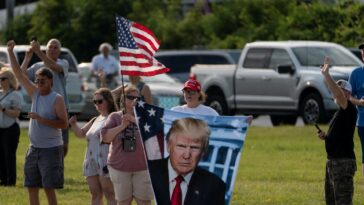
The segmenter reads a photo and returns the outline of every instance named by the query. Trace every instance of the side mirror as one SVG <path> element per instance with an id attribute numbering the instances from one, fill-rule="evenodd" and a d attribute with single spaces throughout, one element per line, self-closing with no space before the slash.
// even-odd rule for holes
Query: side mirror
<path id="1" fill-rule="evenodd" d="M 292 74 L 296 71 L 294 70 L 292 65 L 279 65 L 277 68 L 277 72 L 281 74 Z"/>

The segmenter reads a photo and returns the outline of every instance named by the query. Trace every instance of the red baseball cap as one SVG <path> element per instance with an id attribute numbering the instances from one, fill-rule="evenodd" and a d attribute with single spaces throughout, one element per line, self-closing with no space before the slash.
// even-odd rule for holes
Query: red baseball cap
<path id="1" fill-rule="evenodd" d="M 195 91 L 200 91 L 201 89 L 200 83 L 196 80 L 194 79 L 190 79 L 188 80 L 184 83 L 184 87 L 183 90 L 188 89 Z"/>

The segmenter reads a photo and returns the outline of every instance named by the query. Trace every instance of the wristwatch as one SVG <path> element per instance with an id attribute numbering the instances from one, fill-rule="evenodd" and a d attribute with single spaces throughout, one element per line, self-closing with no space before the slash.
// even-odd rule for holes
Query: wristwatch
<path id="1" fill-rule="evenodd" d="M 6 108 L 2 108 L 2 112 L 5 112 Z"/>

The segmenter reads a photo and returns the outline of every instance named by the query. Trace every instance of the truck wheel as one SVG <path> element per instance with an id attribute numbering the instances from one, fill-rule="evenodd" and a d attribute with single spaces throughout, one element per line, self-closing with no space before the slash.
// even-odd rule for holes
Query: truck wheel
<path id="1" fill-rule="evenodd" d="M 321 97 L 318 93 L 310 93 L 304 97 L 300 107 L 301 115 L 302 113 L 303 122 L 306 124 L 322 123 L 327 121 L 326 118 L 327 118 L 325 114 L 324 108 Z"/>
<path id="2" fill-rule="evenodd" d="M 291 115 L 293 116 L 289 115 L 270 115 L 271 122 L 273 125 L 274 126 L 278 126 L 283 124 L 290 125 L 295 125 L 297 121 L 297 116 Z"/>
<path id="3" fill-rule="evenodd" d="M 212 94 L 208 94 L 207 99 L 205 104 L 208 106 L 209 106 L 215 110 L 220 114 L 218 115 L 226 115 L 230 114 L 228 112 L 227 104 L 225 101 L 223 94 L 219 93 L 210 93 Z"/>

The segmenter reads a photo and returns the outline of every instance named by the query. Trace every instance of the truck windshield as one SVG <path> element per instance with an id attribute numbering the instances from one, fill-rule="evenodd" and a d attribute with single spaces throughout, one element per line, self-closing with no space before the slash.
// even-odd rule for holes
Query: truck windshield
<path id="1" fill-rule="evenodd" d="M 350 55 L 340 50 L 335 47 L 296 47 L 292 49 L 298 60 L 302 66 L 317 66 L 322 65 L 324 57 L 327 56 L 329 57 L 331 61 L 330 64 L 333 66 L 349 66 L 351 67 L 360 66 L 360 65 L 357 61 L 354 56 L 350 56 Z"/>

